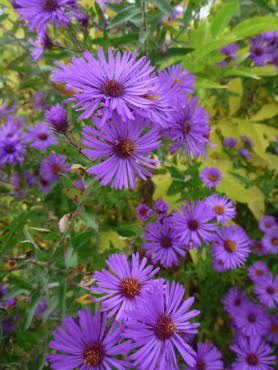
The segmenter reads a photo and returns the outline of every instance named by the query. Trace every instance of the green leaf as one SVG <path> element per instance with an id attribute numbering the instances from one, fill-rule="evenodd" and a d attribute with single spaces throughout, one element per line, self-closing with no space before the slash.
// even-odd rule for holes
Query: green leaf
<path id="1" fill-rule="evenodd" d="M 239 9 L 239 5 L 238 0 L 234 0 L 224 5 L 222 9 L 217 13 L 211 24 L 210 30 L 211 32 L 212 37 L 216 37 L 229 23 L 233 17 L 238 11 Z"/>
<path id="2" fill-rule="evenodd" d="M 255 3 L 266 10 L 270 12 L 275 13 L 275 9 L 272 8 L 267 2 L 268 1 L 262 0 L 251 0 Z"/>
<path id="3" fill-rule="evenodd" d="M 112 20 L 108 26 L 107 29 L 109 29 L 126 22 L 136 15 L 140 14 L 140 9 L 134 6 L 129 6 L 120 11 Z"/>
<path id="4" fill-rule="evenodd" d="M 194 54 L 196 57 L 195 63 L 197 63 L 206 56 L 213 51 L 221 48 L 235 41 L 235 38 L 232 36 L 228 37 L 227 37 L 216 40 L 209 41 L 205 43 L 206 44 L 201 43 L 198 48 L 195 49 Z"/>
<path id="5" fill-rule="evenodd" d="M 34 290 L 33 289 L 33 286 L 28 282 L 22 278 L 22 276 L 19 277 L 13 274 L 10 274 L 10 279 L 13 284 L 19 288 L 24 289 L 30 291 Z"/>
<path id="6" fill-rule="evenodd" d="M 18 215 L 9 225 L 7 230 L 1 235 L 0 240 L 0 245 L 2 252 L 3 253 L 7 251 L 8 249 L 13 247 L 16 242 L 18 237 L 17 233 L 23 229 L 27 215 L 23 214 Z"/>
<path id="7" fill-rule="evenodd" d="M 193 1 L 189 0 L 186 10 L 184 13 L 183 20 L 183 28 L 185 29 L 192 16 L 193 8 L 192 2 Z"/>
<path id="8" fill-rule="evenodd" d="M 170 2 L 166 0 L 155 0 L 154 2 L 157 7 L 163 14 L 167 14 L 168 16 L 172 16 L 172 9 L 170 5 Z"/>
<path id="9" fill-rule="evenodd" d="M 224 71 L 223 75 L 226 76 L 243 76 L 252 78 L 260 80 L 260 77 L 255 74 L 253 70 L 247 67 L 237 67 L 239 68 L 229 69 Z"/>
<path id="10" fill-rule="evenodd" d="M 93 229 L 93 230 L 98 231 L 98 224 L 94 215 L 89 213 L 85 210 L 83 209 L 80 213 L 80 215 L 82 219 L 87 225 Z"/>
<path id="11" fill-rule="evenodd" d="M 41 291 L 39 288 L 32 296 L 30 303 L 28 307 L 28 312 L 26 321 L 25 326 L 25 330 L 27 330 L 30 326 L 35 313 L 37 307 L 41 299 L 42 295 Z"/>
<path id="12" fill-rule="evenodd" d="M 193 51 L 194 49 L 195 48 L 187 47 L 180 48 L 174 47 L 167 49 L 167 56 L 183 56 Z"/>
<path id="13" fill-rule="evenodd" d="M 260 33 L 264 32 L 273 31 L 277 31 L 278 29 L 278 18 L 267 16 L 265 17 L 254 17 L 246 20 L 240 23 L 233 29 L 233 33 L 235 34 L 237 38 L 243 38 L 253 36 Z"/>
<path id="14" fill-rule="evenodd" d="M 95 0 L 95 4 L 94 2 L 95 9 L 99 19 L 99 24 L 100 28 L 104 28 L 105 22 L 105 20 L 101 9 L 98 3 Z"/>

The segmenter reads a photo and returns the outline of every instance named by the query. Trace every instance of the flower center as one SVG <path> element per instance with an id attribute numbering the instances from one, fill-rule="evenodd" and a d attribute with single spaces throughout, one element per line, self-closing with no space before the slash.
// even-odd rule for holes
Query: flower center
<path id="1" fill-rule="evenodd" d="M 162 315 L 157 322 L 157 323 L 154 328 L 154 331 L 157 338 L 161 340 L 165 340 L 168 339 L 174 335 L 175 330 L 175 326 L 173 321 L 170 316 Z"/>
<path id="2" fill-rule="evenodd" d="M 256 243 L 254 246 L 254 248 L 257 252 L 261 252 L 262 250 L 262 248 L 260 244 Z"/>
<path id="3" fill-rule="evenodd" d="M 16 151 L 15 150 L 14 144 L 9 144 L 5 146 L 4 149 L 7 154 L 12 154 Z"/>
<path id="4" fill-rule="evenodd" d="M 255 273 L 256 273 L 257 276 L 262 276 L 263 275 L 263 271 L 260 269 L 256 269 Z"/>
<path id="5" fill-rule="evenodd" d="M 172 246 L 172 242 L 170 238 L 169 237 L 165 237 L 164 235 L 160 241 L 161 246 L 164 248 L 170 248 Z"/>
<path id="6" fill-rule="evenodd" d="M 236 306 L 240 306 L 241 302 L 241 300 L 238 296 L 234 301 L 234 305 Z"/>
<path id="7" fill-rule="evenodd" d="M 123 95 L 124 93 L 124 89 L 121 83 L 113 79 L 112 80 L 108 80 L 103 83 L 101 87 L 101 91 L 104 95 L 112 97 L 119 97 Z"/>
<path id="8" fill-rule="evenodd" d="M 40 181 L 40 185 L 43 186 L 47 186 L 48 184 L 48 182 L 46 180 L 42 179 Z"/>
<path id="9" fill-rule="evenodd" d="M 60 165 L 58 164 L 54 164 L 52 167 L 52 169 L 53 173 L 57 175 L 61 173 L 61 169 L 62 170 Z"/>
<path id="10" fill-rule="evenodd" d="M 217 175 L 211 173 L 208 177 L 210 181 L 211 181 L 215 182 L 218 178 Z"/>
<path id="11" fill-rule="evenodd" d="M 225 240 L 224 243 L 224 247 L 227 252 L 231 253 L 235 252 L 237 248 L 236 247 L 236 243 L 234 241 L 230 240 Z"/>
<path id="12" fill-rule="evenodd" d="M 143 217 L 147 215 L 147 209 L 145 208 L 141 208 L 140 211 L 140 215 Z"/>
<path id="13" fill-rule="evenodd" d="M 206 370 L 207 367 L 205 361 L 203 360 L 198 360 L 197 363 L 197 370 Z"/>
<path id="14" fill-rule="evenodd" d="M 120 139 L 116 142 L 118 143 L 114 145 L 114 151 L 118 157 L 122 158 L 123 159 L 127 158 L 133 154 L 135 150 L 135 146 L 132 140 L 128 139 Z"/>
<path id="15" fill-rule="evenodd" d="M 248 321 L 252 323 L 254 323 L 256 321 L 256 317 L 255 314 L 251 313 L 247 316 Z"/>
<path id="16" fill-rule="evenodd" d="M 261 56 L 263 53 L 263 49 L 259 48 L 256 48 L 255 51 L 254 51 L 257 56 Z"/>
<path id="17" fill-rule="evenodd" d="M 265 226 L 268 228 L 272 227 L 272 223 L 271 222 L 267 222 L 266 221 Z"/>
<path id="18" fill-rule="evenodd" d="M 275 246 L 278 246 L 278 239 L 277 238 L 273 238 L 272 240 L 272 244 Z"/>
<path id="19" fill-rule="evenodd" d="M 94 343 L 88 347 L 83 353 L 83 361 L 86 366 L 91 367 L 89 366 L 93 366 L 95 367 L 100 365 L 104 356 L 104 347 L 99 343 Z"/>
<path id="20" fill-rule="evenodd" d="M 183 131 L 184 135 L 189 135 L 191 131 L 192 128 L 190 122 L 186 121 L 184 121 L 183 124 Z"/>
<path id="21" fill-rule="evenodd" d="M 255 366 L 256 365 L 258 364 L 258 356 L 257 358 L 256 354 L 255 354 L 251 353 L 253 354 L 248 354 L 246 359 L 248 364 L 251 365 Z"/>
<path id="22" fill-rule="evenodd" d="M 45 11 L 49 11 L 50 12 L 56 10 L 58 6 L 57 4 L 57 0 L 44 0 L 42 6 Z"/>
<path id="23" fill-rule="evenodd" d="M 220 266 L 224 266 L 224 261 L 222 259 L 218 259 L 218 263 Z"/>
<path id="24" fill-rule="evenodd" d="M 142 283 L 137 281 L 133 278 L 125 278 L 121 281 L 120 286 L 120 293 L 127 298 L 131 299 L 140 294 Z"/>
<path id="25" fill-rule="evenodd" d="M 274 63 L 278 65 L 278 57 L 277 55 L 274 59 Z"/>
<path id="26" fill-rule="evenodd" d="M 188 222 L 188 228 L 192 231 L 196 231 L 198 229 L 199 225 L 198 221 L 194 219 L 190 219 Z"/>
<path id="27" fill-rule="evenodd" d="M 272 324 L 271 327 L 271 333 L 276 334 L 278 334 L 278 324 Z"/>
<path id="28" fill-rule="evenodd" d="M 214 209 L 215 213 L 219 215 L 223 215 L 225 210 L 223 206 L 219 205 L 215 205 L 213 209 Z"/>
<path id="29" fill-rule="evenodd" d="M 274 286 L 269 286 L 266 288 L 266 292 L 271 295 L 273 295 L 275 291 L 276 290 L 272 287 Z"/>
<path id="30" fill-rule="evenodd" d="M 39 139 L 43 141 L 47 139 L 48 137 L 49 136 L 45 133 L 40 133 L 38 136 Z"/>

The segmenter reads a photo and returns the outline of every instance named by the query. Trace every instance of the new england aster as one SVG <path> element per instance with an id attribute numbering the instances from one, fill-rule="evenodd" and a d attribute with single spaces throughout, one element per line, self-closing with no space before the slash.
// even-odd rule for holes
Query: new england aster
<path id="1" fill-rule="evenodd" d="M 83 151 L 88 157 L 102 160 L 100 163 L 95 165 L 87 170 L 88 173 L 96 175 L 95 179 L 102 179 L 100 185 L 104 186 L 111 182 L 115 189 L 129 188 L 127 187 L 135 188 L 135 173 L 145 180 L 147 176 L 153 176 L 144 166 L 152 169 L 156 168 L 157 161 L 149 157 L 154 149 L 158 148 L 160 143 L 157 129 L 152 125 L 146 133 L 144 130 L 148 128 L 148 124 L 139 119 L 134 122 L 123 122 L 118 115 L 112 120 L 106 121 L 105 130 L 101 130 L 101 120 L 94 117 L 94 123 L 96 128 L 86 125 L 83 131 L 84 139 L 81 141 L 90 149 L 83 149 Z"/>
<path id="2" fill-rule="evenodd" d="M 275 279 L 272 274 L 267 274 L 266 276 L 262 278 L 259 282 L 256 282 L 256 285 L 254 289 L 254 293 L 257 294 L 258 298 L 261 303 L 267 307 L 272 309 L 275 308 L 275 304 L 278 305 L 278 275 Z"/>
<path id="3" fill-rule="evenodd" d="M 0 166 L 4 165 L 8 162 L 13 166 L 17 163 L 22 162 L 26 150 L 20 139 L 17 134 L 10 138 L 4 138 L 0 139 Z"/>
<path id="4" fill-rule="evenodd" d="M 29 31 L 33 31 L 36 27 L 39 31 L 43 31 L 48 23 L 54 23 L 58 28 L 60 23 L 66 27 L 69 22 L 77 15 L 80 14 L 80 10 L 78 10 L 77 3 L 76 5 L 77 0 L 16 0 L 19 7 L 15 10 L 21 15 L 20 20 L 27 20 L 29 27 Z"/>
<path id="5" fill-rule="evenodd" d="M 34 148 L 42 151 L 46 151 L 47 147 L 52 145 L 56 145 L 57 141 L 50 127 L 46 124 L 42 122 L 38 122 L 36 126 L 29 126 L 28 131 L 25 135 L 25 140 L 28 142 L 33 142 L 29 145 Z"/>
<path id="6" fill-rule="evenodd" d="M 105 123 L 107 119 L 111 118 L 113 114 L 117 113 L 124 122 L 128 120 L 135 121 L 134 111 L 141 110 L 143 111 L 150 110 L 153 103 L 153 99 L 159 99 L 159 96 L 153 97 L 151 93 L 152 85 L 156 78 L 155 76 L 151 76 L 154 67 L 150 66 L 150 61 L 143 57 L 136 61 L 137 51 L 131 52 L 124 52 L 122 56 L 119 51 L 114 57 L 111 47 L 108 48 L 108 60 L 106 60 L 102 47 L 98 51 L 98 60 L 88 51 L 84 52 L 84 58 L 73 58 L 71 64 L 67 66 L 59 62 L 56 64 L 61 68 L 52 75 L 53 82 L 65 82 L 68 89 L 73 89 L 76 93 L 71 100 L 79 102 L 74 106 L 85 113 L 80 115 L 79 119 L 85 119 L 93 115 L 98 109 L 102 114 L 101 126 Z"/>
<path id="7" fill-rule="evenodd" d="M 223 370 L 224 368 L 224 364 L 222 360 L 221 359 L 222 356 L 220 352 L 213 344 L 201 343 L 197 343 L 197 353 L 196 362 L 197 360 L 196 366 L 188 368 L 188 370 Z"/>
<path id="8" fill-rule="evenodd" d="M 128 319 L 128 312 L 135 309 L 142 300 L 142 296 L 145 290 L 151 285 L 152 281 L 150 280 L 157 272 L 160 268 L 153 269 L 153 265 L 146 266 L 147 262 L 147 258 L 142 259 L 141 264 L 139 261 L 139 254 L 132 254 L 132 263 L 130 264 L 125 255 L 115 254 L 110 256 L 106 261 L 110 271 L 104 269 L 100 272 L 95 272 L 94 277 L 96 280 L 97 287 L 90 289 L 94 292 L 104 294 L 101 298 L 95 298 L 95 301 L 102 301 L 102 311 L 109 311 L 108 318 L 116 314 L 116 320 Z"/>
<path id="9" fill-rule="evenodd" d="M 234 218 L 235 214 L 236 214 L 235 207 L 233 207 L 233 202 L 226 197 L 225 196 L 221 196 L 217 194 L 214 194 L 207 197 L 206 202 L 212 209 L 214 213 L 218 223 L 223 222 L 223 223 L 229 220 Z"/>
<path id="10" fill-rule="evenodd" d="M 199 323 L 191 323 L 189 320 L 199 314 L 198 310 L 187 311 L 194 301 L 194 297 L 190 297 L 183 301 L 185 291 L 181 284 L 173 282 L 171 285 L 168 281 L 164 284 L 162 278 L 154 283 L 152 289 L 143 293 L 144 301 L 138 306 L 137 310 L 129 312 L 129 320 L 126 321 L 126 329 L 123 334 L 124 337 L 132 339 L 134 343 L 133 347 L 139 349 L 127 359 L 134 360 L 135 368 L 152 370 L 179 369 L 175 352 L 175 346 L 185 362 L 190 366 L 195 366 L 196 362 L 196 353 L 187 342 L 184 334 L 196 333 Z"/>
<path id="11" fill-rule="evenodd" d="M 48 157 L 44 158 L 42 162 L 41 161 L 40 172 L 41 176 L 46 180 L 50 182 L 60 181 L 59 180 L 61 175 L 65 175 L 69 170 L 69 165 L 66 161 L 66 157 L 61 155 L 55 154 L 50 154 Z"/>
<path id="12" fill-rule="evenodd" d="M 101 315 L 99 312 L 94 317 L 86 307 L 82 310 L 78 311 L 78 319 L 76 320 L 69 316 L 63 319 L 63 324 L 65 329 L 57 327 L 57 332 L 53 331 L 54 340 L 49 343 L 49 347 L 63 353 L 56 353 L 48 355 L 47 358 L 51 365 L 51 368 L 56 370 L 67 369 L 67 370 L 79 368 L 81 370 L 88 370 L 93 369 L 102 370 L 114 368 L 119 370 L 130 368 L 131 364 L 127 361 L 115 358 L 115 356 L 125 354 L 129 352 L 131 346 L 129 341 L 124 342 L 119 344 L 123 329 L 122 325 L 116 328 L 117 323 L 114 321 L 111 325 L 107 327 L 107 318 L 106 314 Z"/>

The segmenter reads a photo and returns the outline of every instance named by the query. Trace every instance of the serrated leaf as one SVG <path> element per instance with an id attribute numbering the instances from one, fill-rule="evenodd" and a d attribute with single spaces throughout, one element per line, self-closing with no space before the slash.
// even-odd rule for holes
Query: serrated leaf
<path id="1" fill-rule="evenodd" d="M 211 24 L 210 30 L 211 32 L 212 37 L 216 37 L 229 23 L 235 14 L 238 12 L 239 8 L 239 4 L 238 0 L 234 0 L 226 4 L 218 11 Z"/>

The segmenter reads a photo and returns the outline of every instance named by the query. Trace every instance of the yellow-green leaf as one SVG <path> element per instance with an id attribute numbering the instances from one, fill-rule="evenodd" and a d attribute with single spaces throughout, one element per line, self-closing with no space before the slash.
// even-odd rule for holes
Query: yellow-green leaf
<path id="1" fill-rule="evenodd" d="M 270 103 L 263 106 L 261 110 L 254 115 L 250 120 L 254 122 L 259 121 L 261 121 L 275 117 L 278 113 L 278 104 L 274 103 Z"/>

